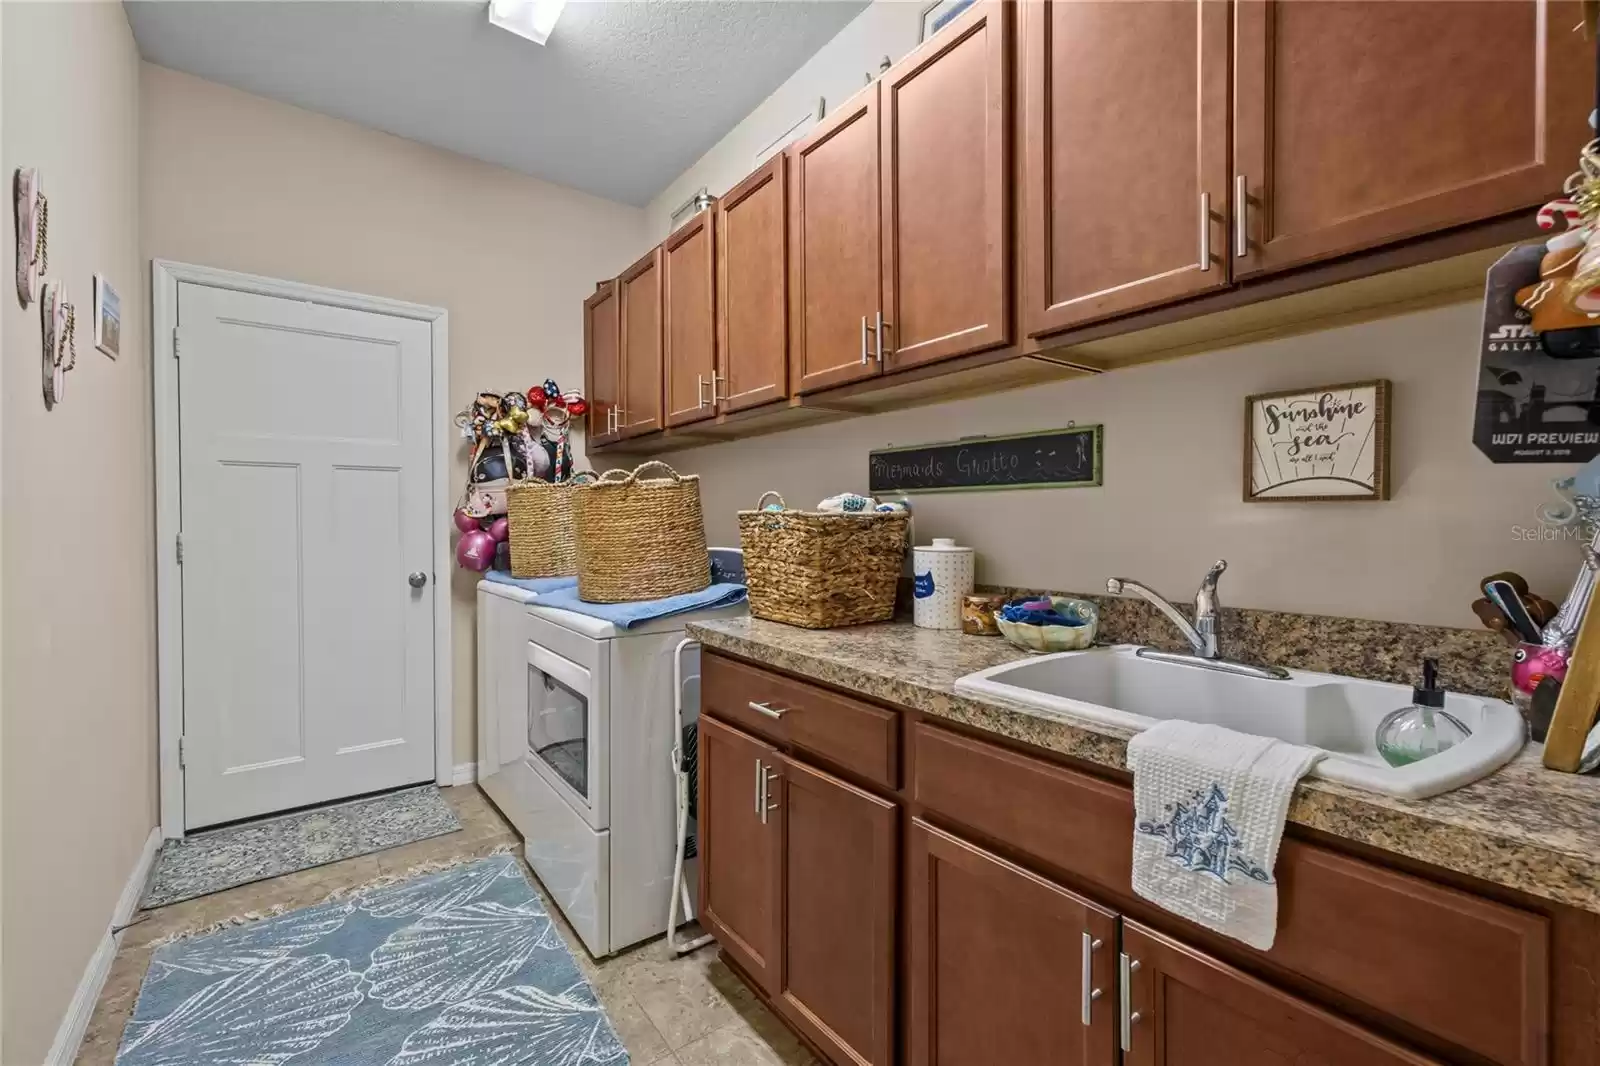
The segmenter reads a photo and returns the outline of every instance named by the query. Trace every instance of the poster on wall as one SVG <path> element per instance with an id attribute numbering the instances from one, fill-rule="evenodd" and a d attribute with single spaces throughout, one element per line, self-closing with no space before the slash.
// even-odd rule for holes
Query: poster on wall
<path id="1" fill-rule="evenodd" d="M 1495 463 L 1581 463 L 1600 455 L 1600 357 L 1557 359 L 1546 353 L 1533 329 L 1531 314 L 1516 304 L 1517 291 L 1539 283 L 1545 244 L 1528 244 L 1511 249 L 1490 269 L 1486 286 L 1473 434 L 1474 445 Z"/>
<path id="2" fill-rule="evenodd" d="M 1390 381 L 1376 380 L 1250 396 L 1246 402 L 1244 496 L 1245 502 L 1388 500 Z"/>

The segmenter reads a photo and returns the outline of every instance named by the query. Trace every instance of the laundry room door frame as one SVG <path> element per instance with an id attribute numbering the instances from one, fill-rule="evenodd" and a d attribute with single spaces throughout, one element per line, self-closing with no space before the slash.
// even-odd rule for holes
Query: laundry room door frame
<path id="1" fill-rule="evenodd" d="M 433 523 L 435 781 L 442 786 L 453 783 L 452 620 L 450 518 L 453 503 L 449 482 L 449 456 L 455 439 L 448 394 L 447 312 L 440 308 L 195 265 L 157 259 L 151 261 L 153 400 L 155 456 L 159 794 L 162 835 L 168 839 L 185 836 L 184 784 L 179 745 L 183 730 L 183 626 L 181 576 L 176 553 L 181 528 L 179 399 L 176 345 L 179 284 L 187 283 L 423 321 L 431 325 L 431 378 Z"/>

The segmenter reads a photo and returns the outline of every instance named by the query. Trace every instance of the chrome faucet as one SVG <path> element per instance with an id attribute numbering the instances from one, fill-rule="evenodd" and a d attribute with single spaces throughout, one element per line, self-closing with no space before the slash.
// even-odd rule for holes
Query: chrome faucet
<path id="1" fill-rule="evenodd" d="M 1135 654 L 1147 659 L 1263 678 L 1286 679 L 1289 672 L 1278 667 L 1261 667 L 1222 658 L 1219 651 L 1217 582 L 1227 566 L 1226 560 L 1218 560 L 1207 572 L 1196 594 L 1194 604 L 1194 620 L 1192 624 L 1177 607 L 1143 584 L 1124 578 L 1114 577 L 1107 579 L 1106 590 L 1113 595 L 1131 594 L 1151 604 L 1180 631 L 1192 648 L 1189 654 L 1165 652 L 1148 646 L 1140 647 Z"/>

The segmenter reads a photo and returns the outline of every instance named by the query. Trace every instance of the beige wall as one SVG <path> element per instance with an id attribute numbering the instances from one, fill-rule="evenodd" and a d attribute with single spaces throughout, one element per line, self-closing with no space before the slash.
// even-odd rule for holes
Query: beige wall
<path id="1" fill-rule="evenodd" d="M 41 168 L 50 200 L 50 277 L 65 281 L 78 308 L 78 360 L 61 407 L 47 414 L 40 395 L 38 307 L 19 308 L 12 279 L 14 226 L 7 196 L 0 413 L 4 508 L 0 579 L 3 590 L 3 743 L 3 821 L 4 1039 L 0 1060 L 17 1066 L 41 1062 L 156 818 L 150 395 L 137 220 L 139 59 L 120 4 L 0 3 L 3 79 L 0 148 L 6 180 L 19 164 Z M 115 363 L 94 350 L 92 339 L 92 273 L 107 273 L 123 296 L 123 354 Z"/>
<path id="2" fill-rule="evenodd" d="M 565 388 L 583 387 L 581 302 L 597 280 L 613 276 L 647 247 L 642 211 L 146 63 L 142 80 L 142 251 L 147 258 L 165 258 L 444 307 L 449 311 L 450 410 L 459 410 L 481 389 L 525 388 L 552 376 Z M 473 577 L 455 569 L 452 582 L 454 609 L 455 763 L 476 760 Z M 452 485 L 464 483 L 466 450 L 453 444 Z"/>
<path id="3" fill-rule="evenodd" d="M 924 0 L 877 0 L 862 11 L 688 170 L 654 198 L 646 209 L 652 241 L 669 233 L 671 213 L 702 187 L 720 196 L 755 168 L 755 155 L 806 114 L 815 114 L 818 98 L 825 98 L 827 114 L 837 111 L 846 99 L 863 87 L 867 72 L 876 76 L 883 56 L 897 62 L 917 44 Z"/>
<path id="4" fill-rule="evenodd" d="M 793 504 L 812 506 L 828 493 L 865 489 L 868 451 L 872 448 L 1092 423 L 1105 424 L 1105 485 L 1099 488 L 921 495 L 915 498 L 917 539 L 949 535 L 978 549 L 979 581 L 1094 591 L 1112 574 L 1143 580 L 1174 599 L 1188 599 L 1211 560 L 1226 558 L 1231 566 L 1221 585 L 1223 602 L 1241 606 L 1472 627 L 1478 624 L 1468 607 L 1481 576 L 1507 569 L 1524 573 L 1536 590 L 1559 600 L 1579 568 L 1578 544 L 1520 538 L 1517 527 L 1535 528 L 1550 478 L 1571 472 L 1572 465 L 1495 466 L 1470 443 L 1476 381 L 1476 305 L 1462 305 L 1012 392 L 665 455 L 679 469 L 700 474 L 712 543 L 737 543 L 735 510 L 753 506 L 762 490 L 777 489 Z M 1241 503 L 1243 401 L 1251 393 L 1387 376 L 1394 382 L 1393 500 L 1381 503 Z"/>

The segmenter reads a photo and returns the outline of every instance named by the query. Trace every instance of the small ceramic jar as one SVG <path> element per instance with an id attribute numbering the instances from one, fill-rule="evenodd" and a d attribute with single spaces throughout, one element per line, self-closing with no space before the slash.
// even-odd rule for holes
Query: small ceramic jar
<path id="1" fill-rule="evenodd" d="M 935 538 L 931 545 L 915 547 L 913 565 L 914 587 L 914 622 L 917 627 L 959 631 L 962 627 L 962 599 L 973 592 L 975 580 L 975 556 L 972 548 L 959 546 L 950 538 Z"/>

